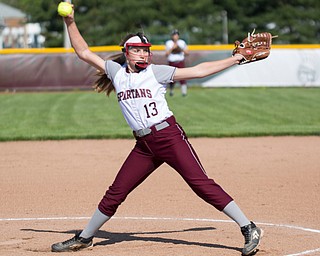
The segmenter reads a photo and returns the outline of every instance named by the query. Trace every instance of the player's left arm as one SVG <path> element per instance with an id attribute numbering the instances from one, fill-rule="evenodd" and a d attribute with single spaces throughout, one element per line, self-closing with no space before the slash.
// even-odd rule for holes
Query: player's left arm
<path id="1" fill-rule="evenodd" d="M 185 56 L 188 56 L 189 55 L 189 51 L 188 48 L 184 48 L 183 51 Z"/>
<path id="2" fill-rule="evenodd" d="M 184 53 L 185 56 L 189 55 L 189 52 L 187 44 L 184 42 L 184 47 L 182 49 Z"/>
<path id="3" fill-rule="evenodd" d="M 243 59 L 243 56 L 239 54 L 234 55 L 236 56 L 231 57 L 221 60 L 208 62 L 204 62 L 192 67 L 181 68 L 177 68 L 173 77 L 173 80 L 185 80 L 198 78 L 202 78 L 217 73 L 226 69 L 234 65 L 239 64 L 240 60 Z"/>

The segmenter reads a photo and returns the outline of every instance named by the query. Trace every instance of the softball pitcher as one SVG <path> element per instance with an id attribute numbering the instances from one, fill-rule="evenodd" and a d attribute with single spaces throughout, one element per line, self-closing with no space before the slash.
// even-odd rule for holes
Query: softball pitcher
<path id="1" fill-rule="evenodd" d="M 178 172 L 197 195 L 218 210 L 223 212 L 238 224 L 245 240 L 243 255 L 249 255 L 256 251 L 263 234 L 262 230 L 247 218 L 234 201 L 214 180 L 208 177 L 195 151 L 189 142 L 184 130 L 176 121 L 175 117 L 168 107 L 165 97 L 166 89 L 166 84 L 176 80 L 185 80 L 205 77 L 226 69 L 238 63 L 243 57 L 238 55 L 214 62 L 204 62 L 193 67 L 183 68 L 177 68 L 165 65 L 157 65 L 151 64 L 150 42 L 142 33 L 128 35 L 121 44 L 123 48 L 122 53 L 114 58 L 105 61 L 97 55 L 89 50 L 88 46 L 78 30 L 73 13 L 64 18 L 72 45 L 79 58 L 101 71 L 101 76 L 96 84 L 96 90 L 104 91 L 109 95 L 111 91 L 115 91 L 123 116 L 133 131 L 136 142 L 134 147 L 121 167 L 112 184 L 105 193 L 92 217 L 83 231 L 66 241 L 53 244 L 51 248 L 54 252 L 76 251 L 93 245 L 93 237 L 100 227 L 116 213 L 118 207 L 134 189 L 162 164 L 166 163 Z"/>

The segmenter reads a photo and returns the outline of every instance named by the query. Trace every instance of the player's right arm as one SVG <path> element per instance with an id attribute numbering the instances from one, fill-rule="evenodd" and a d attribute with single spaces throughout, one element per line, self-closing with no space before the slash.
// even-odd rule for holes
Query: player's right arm
<path id="1" fill-rule="evenodd" d="M 88 45 L 80 33 L 75 22 L 74 17 L 74 10 L 71 14 L 64 18 L 65 23 L 66 23 L 69 36 L 71 44 L 79 58 L 84 61 L 91 65 L 97 69 L 103 72 L 105 72 L 105 62 L 101 57 L 94 53 L 89 49 Z"/>
<path id="2" fill-rule="evenodd" d="M 167 41 L 165 45 L 166 50 L 165 51 L 165 55 L 168 57 L 171 53 L 173 49 L 173 47 L 171 46 L 169 41 Z"/>

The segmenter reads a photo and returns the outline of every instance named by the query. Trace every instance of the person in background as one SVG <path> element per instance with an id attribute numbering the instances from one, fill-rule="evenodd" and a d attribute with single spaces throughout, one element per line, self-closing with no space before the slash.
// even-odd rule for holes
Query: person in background
<path id="1" fill-rule="evenodd" d="M 169 66 L 171 66 L 179 68 L 184 68 L 185 66 L 185 57 L 189 54 L 187 45 L 185 41 L 181 39 L 180 40 L 180 35 L 178 30 L 176 29 L 172 31 L 170 40 L 166 41 L 165 45 L 166 49 L 166 54 Z M 187 84 L 186 80 L 180 80 L 181 90 L 182 96 L 186 96 L 187 94 Z M 169 82 L 170 96 L 173 96 L 174 92 L 175 81 L 174 81 L 170 83 Z"/>

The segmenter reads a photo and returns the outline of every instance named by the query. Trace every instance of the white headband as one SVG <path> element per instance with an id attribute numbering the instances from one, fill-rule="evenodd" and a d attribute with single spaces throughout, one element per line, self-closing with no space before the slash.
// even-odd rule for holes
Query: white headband
<path id="1" fill-rule="evenodd" d="M 124 46 L 126 49 L 126 45 L 129 43 L 145 43 L 143 42 L 142 42 L 140 37 L 138 36 L 134 36 L 130 38 L 125 42 Z M 143 36 L 143 40 L 144 39 L 146 44 L 150 44 L 149 43 L 146 37 Z"/>

